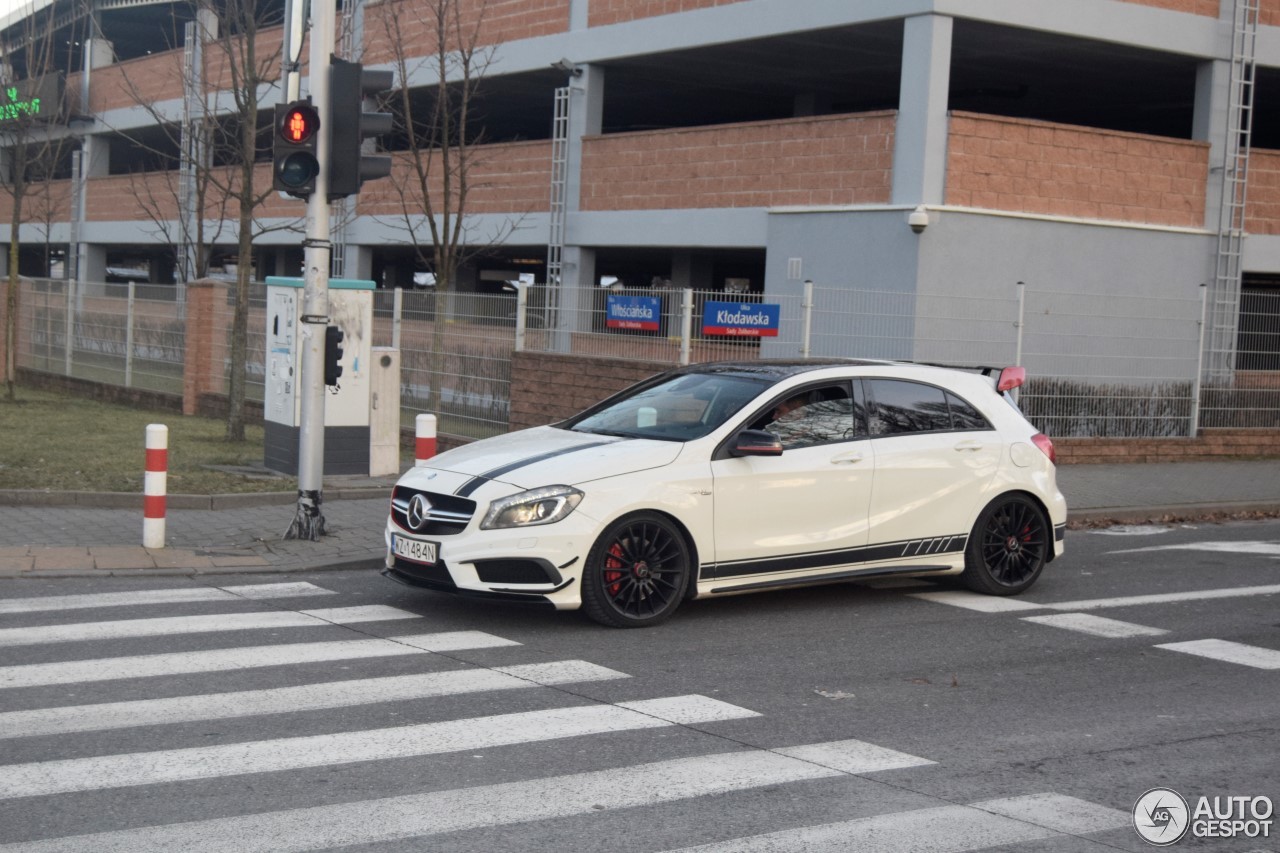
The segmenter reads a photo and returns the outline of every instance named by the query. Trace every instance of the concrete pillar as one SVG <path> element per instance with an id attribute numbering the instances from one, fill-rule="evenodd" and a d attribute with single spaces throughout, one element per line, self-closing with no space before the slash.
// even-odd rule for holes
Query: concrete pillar
<path id="1" fill-rule="evenodd" d="M 590 0 L 569 0 L 569 30 L 574 31 L 583 30 L 588 28 Z"/>
<path id="2" fill-rule="evenodd" d="M 1210 171 L 1206 188 L 1205 227 L 1215 230 L 1221 227 L 1220 218 L 1225 175 L 1222 169 L 1226 145 L 1230 95 L 1230 63 L 1224 59 L 1198 64 L 1197 70 L 1192 133 L 1193 139 L 1210 143 L 1209 162 Z"/>
<path id="3" fill-rule="evenodd" d="M 672 256 L 672 268 L 671 283 L 674 288 L 692 288 L 696 290 L 705 290 L 714 289 L 712 258 L 705 253 L 682 250 L 675 250 Z"/>
<path id="4" fill-rule="evenodd" d="M 228 347 L 227 324 L 227 308 L 228 284 L 203 278 L 187 284 L 186 294 L 185 343 L 183 380 L 183 415 L 196 415 L 202 395 L 207 394 L 222 394 L 226 392 L 225 361 Z"/>
<path id="5" fill-rule="evenodd" d="M 593 65 L 580 66 L 582 72 L 579 76 L 570 78 L 570 107 L 568 127 L 568 139 L 566 187 L 566 210 L 572 212 L 580 209 L 581 197 L 581 169 L 583 158 L 583 136 L 599 135 L 602 130 L 603 104 L 605 80 L 604 67 Z M 571 242 L 571 235 L 566 235 L 567 242 Z"/>
<path id="6" fill-rule="evenodd" d="M 373 248 L 368 246 L 351 244 L 347 244 L 345 262 L 347 277 L 362 280 L 372 280 Z"/>
<path id="7" fill-rule="evenodd" d="M 570 78 L 570 99 L 566 175 L 566 211 L 571 214 L 581 209 L 581 176 L 583 157 L 583 137 L 601 134 L 605 77 L 602 66 L 583 66 L 581 75 Z M 595 284 L 595 250 L 575 244 L 572 229 L 566 224 L 562 268 L 561 311 L 558 318 L 558 329 L 567 332 L 590 329 L 590 312 Z"/>
<path id="8" fill-rule="evenodd" d="M 81 242 L 78 247 L 78 260 L 77 264 L 78 280 L 82 285 L 77 292 L 80 296 L 102 294 L 106 277 L 106 254 L 107 250 L 105 245 Z"/>
<path id="9" fill-rule="evenodd" d="M 947 116 L 953 23 L 952 18 L 939 15 L 923 15 L 905 19 L 899 109 L 896 122 L 892 198 L 894 204 L 940 204 L 944 202 L 948 123 Z"/>

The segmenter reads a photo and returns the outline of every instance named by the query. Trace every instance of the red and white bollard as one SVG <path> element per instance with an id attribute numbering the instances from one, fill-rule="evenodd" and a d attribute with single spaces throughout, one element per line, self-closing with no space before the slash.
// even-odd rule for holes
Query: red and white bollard
<path id="1" fill-rule="evenodd" d="M 162 424 L 151 424 L 146 427 L 146 457 L 144 481 L 144 495 L 143 546 L 152 549 L 159 549 L 165 547 L 165 525 L 167 485 L 167 459 L 168 427 Z"/>
<path id="2" fill-rule="evenodd" d="M 415 466 L 424 466 L 437 453 L 437 417 L 432 414 L 418 414 L 415 420 Z"/>

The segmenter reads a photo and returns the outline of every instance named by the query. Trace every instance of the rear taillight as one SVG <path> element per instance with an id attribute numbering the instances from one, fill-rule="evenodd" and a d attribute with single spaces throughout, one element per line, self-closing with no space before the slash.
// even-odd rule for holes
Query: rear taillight
<path id="1" fill-rule="evenodd" d="M 1056 452 L 1052 440 L 1046 435 L 1042 433 L 1033 434 L 1031 441 L 1038 448 L 1047 456 L 1051 463 L 1056 464 Z"/>

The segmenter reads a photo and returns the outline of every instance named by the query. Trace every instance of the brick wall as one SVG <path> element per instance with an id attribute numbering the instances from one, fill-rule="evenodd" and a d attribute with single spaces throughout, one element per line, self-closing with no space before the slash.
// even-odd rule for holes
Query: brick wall
<path id="1" fill-rule="evenodd" d="M 1177 11 L 1217 18 L 1219 14 L 1219 0 L 1122 0 L 1127 2 Z M 1263 0 L 1264 5 L 1269 0 Z"/>
<path id="2" fill-rule="evenodd" d="M 589 137 L 584 142 L 581 203 L 584 210 L 616 210 L 884 203 L 890 198 L 895 113 L 881 112 L 854 116 L 833 116 Z"/>
<path id="3" fill-rule="evenodd" d="M 568 31 L 570 0 L 462 0 L 462 19 L 456 26 L 451 22 L 446 42 L 452 49 L 471 40 L 480 26 L 476 45 L 490 45 Z M 385 0 L 367 5 L 365 13 L 365 51 L 363 62 L 373 64 L 394 61 L 396 42 L 407 57 L 430 56 L 436 54 L 438 41 L 436 22 L 427 19 L 430 12 L 429 4 L 400 0 Z"/>
<path id="4" fill-rule="evenodd" d="M 92 69 L 90 89 L 90 111 L 96 113 L 112 109 L 132 107 L 182 97 L 182 49 L 177 49 L 125 61 L 117 64 Z"/>
<path id="5" fill-rule="evenodd" d="M 92 177 L 86 183 L 86 221 L 140 220 L 150 225 L 154 215 L 166 219 L 175 219 L 178 215 L 178 171 Z"/>
<path id="6" fill-rule="evenodd" d="M 467 210 L 471 213 L 523 213 L 548 210 L 551 161 L 551 141 L 539 140 L 529 142 L 505 143 L 472 147 Z M 404 153 L 395 154 L 392 175 L 387 179 L 366 184 L 358 198 L 358 214 L 363 215 L 402 216 L 405 203 L 415 210 L 422 210 L 422 203 L 416 172 Z M 437 199 L 442 191 L 438 166 L 431 166 L 431 191 Z"/>
<path id="7" fill-rule="evenodd" d="M 35 183 L 29 184 L 23 198 L 23 206 L 22 219 L 25 224 L 39 226 L 49 223 L 66 222 L 70 217 L 71 183 L 68 179 L 44 183 Z M 12 194 L 8 186 L 0 186 L 0 223 L 9 223 L 12 218 Z M 7 252 L 7 241 L 1 250 Z"/>
<path id="8" fill-rule="evenodd" d="M 589 357 L 527 352 L 513 353 L 511 371 L 510 429 L 514 430 L 542 425 L 566 418 L 621 390 L 654 374 L 669 369 L 672 365 L 617 360 L 593 359 Z"/>
<path id="9" fill-rule="evenodd" d="M 740 2 L 744 0 L 590 0 L 589 15 L 589 26 L 599 26 L 650 17 Z"/>
<path id="10" fill-rule="evenodd" d="M 1205 430 L 1196 438 L 1106 439 L 1063 438 L 1054 440 L 1059 464 L 1108 464 L 1193 461 L 1247 457 L 1280 457 L 1280 430 L 1260 430 Z"/>
<path id="11" fill-rule="evenodd" d="M 1209 147 L 1204 143 L 1042 122 L 956 112 L 950 118 L 946 203 L 960 206 L 1187 227 L 1203 227 Z"/>
<path id="12" fill-rule="evenodd" d="M 1280 234 L 1280 151 L 1254 149 L 1250 157 L 1246 214 L 1246 230 L 1253 234 L 1275 235 Z"/>

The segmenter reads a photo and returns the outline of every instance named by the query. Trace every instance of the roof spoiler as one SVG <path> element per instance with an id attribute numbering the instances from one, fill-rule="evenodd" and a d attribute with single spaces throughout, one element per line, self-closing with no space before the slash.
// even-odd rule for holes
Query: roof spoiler
<path id="1" fill-rule="evenodd" d="M 997 367 L 993 366 L 962 365 L 931 362 L 902 360 L 897 363 L 946 368 L 956 370 L 965 370 L 978 372 L 982 375 L 990 378 L 995 377 L 997 390 L 1002 393 L 1022 386 L 1026 380 L 1026 372 L 1024 367 L 1018 366 Z"/>

